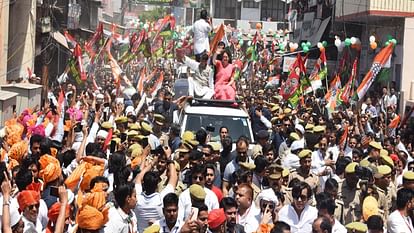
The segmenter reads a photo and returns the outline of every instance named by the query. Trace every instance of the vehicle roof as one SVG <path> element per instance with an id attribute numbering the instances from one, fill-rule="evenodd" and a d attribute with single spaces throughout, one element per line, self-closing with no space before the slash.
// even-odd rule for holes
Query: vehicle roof
<path id="1" fill-rule="evenodd" d="M 240 117 L 248 117 L 248 114 L 244 111 L 238 108 L 228 107 L 208 106 L 196 106 L 186 105 L 184 109 L 184 111 L 188 114 L 194 114 L 209 115 L 226 116 L 233 117 L 231 116 Z"/>

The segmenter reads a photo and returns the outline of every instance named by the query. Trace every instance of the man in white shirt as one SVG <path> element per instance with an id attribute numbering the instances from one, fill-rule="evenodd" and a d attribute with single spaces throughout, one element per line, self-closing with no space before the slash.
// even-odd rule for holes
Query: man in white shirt
<path id="1" fill-rule="evenodd" d="M 24 228 L 23 232 L 32 232 L 41 233 L 42 231 L 42 224 L 41 224 L 39 219 L 38 218 L 40 202 L 40 193 L 36 191 L 28 190 L 24 190 L 19 193 L 17 197 L 17 201 L 19 206 L 19 210 L 22 211 L 22 219 L 24 223 Z"/>
<path id="2" fill-rule="evenodd" d="M 293 200 L 292 204 L 286 205 L 282 207 L 279 211 L 279 221 L 283 221 L 290 225 L 292 233 L 307 233 L 312 232 L 312 225 L 315 219 L 317 218 L 318 212 L 316 208 L 309 205 L 308 202 L 312 196 L 311 186 L 304 182 L 300 182 L 292 186 L 292 192 Z"/>
<path id="3" fill-rule="evenodd" d="M 208 14 L 206 10 L 202 10 L 200 14 L 200 19 L 195 22 L 192 28 L 192 29 L 194 36 L 194 53 L 196 57 L 196 61 L 198 61 L 199 63 L 202 54 L 210 51 L 209 40 L 208 34 L 210 33 L 212 29 L 211 24 L 209 20 Z"/>
<path id="4" fill-rule="evenodd" d="M 387 232 L 392 233 L 400 233 L 404 232 L 408 233 L 410 232 L 414 232 L 413 224 L 409 216 L 414 208 L 414 195 L 413 191 L 409 189 L 404 188 L 397 191 L 397 202 L 396 200 L 397 209 L 389 215 L 387 222 Z"/>
<path id="5" fill-rule="evenodd" d="M 256 232 L 259 226 L 259 222 L 256 217 L 256 216 L 260 214 L 260 209 L 256 208 L 253 199 L 253 190 L 250 185 L 246 184 L 239 184 L 235 193 L 235 198 L 238 205 L 238 210 L 236 219 L 237 223 L 244 227 L 245 232 Z"/>
<path id="6" fill-rule="evenodd" d="M 138 219 L 138 231 L 141 232 L 152 223 L 158 220 L 161 220 L 163 216 L 162 209 L 162 201 L 165 196 L 170 193 L 174 193 L 178 180 L 178 176 L 176 170 L 175 165 L 172 161 L 168 161 L 169 176 L 169 181 L 167 185 L 160 193 L 156 192 L 158 187 L 158 183 L 160 179 L 158 173 L 150 171 L 155 164 L 155 162 L 151 162 L 151 165 L 144 168 L 137 177 L 135 186 L 137 195 L 137 204 L 135 209 L 135 213 Z M 167 155 L 168 158 L 171 155 Z"/>
<path id="7" fill-rule="evenodd" d="M 180 232 L 180 230 L 183 224 L 183 222 L 178 219 L 178 196 L 174 193 L 168 193 L 163 199 L 163 210 L 164 218 L 158 221 L 154 222 L 154 225 L 159 225 L 160 227 L 160 232 L 158 233 L 176 233 Z"/>
<path id="8" fill-rule="evenodd" d="M 109 220 L 106 224 L 104 230 L 105 233 L 110 233 L 114 232 L 121 233 L 137 233 L 137 218 L 133 210 L 137 204 L 136 191 L 133 183 L 128 183 L 119 185 L 114 191 L 116 203 L 117 203 L 118 207 L 111 207 L 109 211 Z"/>
<path id="9" fill-rule="evenodd" d="M 199 98 L 210 99 L 214 96 L 214 71 L 211 66 L 208 65 L 209 56 L 205 53 L 201 55 L 199 62 L 196 61 L 186 56 L 183 58 L 183 62 L 192 70 L 194 71 L 194 75 L 192 77 L 188 77 L 189 89 L 189 95 Z M 177 53 L 177 59 L 181 59 L 179 56 Z"/>

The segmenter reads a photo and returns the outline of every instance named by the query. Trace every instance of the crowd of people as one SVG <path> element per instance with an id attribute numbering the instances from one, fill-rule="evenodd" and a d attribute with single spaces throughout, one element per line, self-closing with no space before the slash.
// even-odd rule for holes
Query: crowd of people
<path id="1" fill-rule="evenodd" d="M 396 118 L 398 102 L 394 87 L 383 87 L 382 96 L 370 95 L 361 104 L 344 106 L 333 112 L 326 112 L 323 96 L 311 93 L 303 97 L 303 103 L 294 109 L 277 92 L 277 86 L 269 88 L 257 73 L 270 75 L 276 71 L 262 62 L 266 60 L 249 61 L 253 69 L 249 82 L 244 74 L 237 74 L 245 65 L 245 54 L 235 42 L 231 44 L 220 43 L 211 55 L 209 37 L 212 27 L 206 11 L 202 11 L 200 20 L 195 22 L 193 29 L 195 60 L 178 49 L 175 63 L 188 66 L 189 95 L 175 96 L 173 85 L 176 77 L 173 65 L 152 63 L 154 69 L 162 69 L 164 76 L 163 85 L 154 91 L 146 84 L 142 96 L 136 90 L 140 70 L 134 72 L 135 76 L 124 75 L 121 88 L 117 87 L 111 74 L 96 74 L 93 81 L 98 87 L 95 91 L 81 90 L 69 82 L 50 86 L 44 106 L 27 110 L 6 121 L 0 133 L 2 145 L 1 150 L 0 177 L 1 187 L 1 232 L 26 233 L 54 232 L 163 233 L 211 233 L 364 232 L 413 232 L 414 184 L 413 133 L 408 120 L 403 118 L 398 127 L 388 126 Z M 249 116 L 254 136 L 254 143 L 241 134 L 239 138 L 231 138 L 227 125 L 217 125 L 215 135 L 203 128 L 195 132 L 187 131 L 181 134 L 181 126 L 173 122 L 175 111 L 181 109 L 194 98 L 200 98 L 237 101 Z M 267 52 L 261 52 L 258 56 L 266 56 Z"/>

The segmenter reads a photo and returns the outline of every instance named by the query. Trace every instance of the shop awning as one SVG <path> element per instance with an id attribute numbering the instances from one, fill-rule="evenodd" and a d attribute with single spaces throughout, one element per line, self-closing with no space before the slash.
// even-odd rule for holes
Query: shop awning
<path id="1" fill-rule="evenodd" d="M 71 49 L 69 47 L 67 41 L 64 35 L 58 31 L 55 32 L 51 32 L 51 34 L 54 39 L 55 40 L 62 46 L 69 50 Z"/>

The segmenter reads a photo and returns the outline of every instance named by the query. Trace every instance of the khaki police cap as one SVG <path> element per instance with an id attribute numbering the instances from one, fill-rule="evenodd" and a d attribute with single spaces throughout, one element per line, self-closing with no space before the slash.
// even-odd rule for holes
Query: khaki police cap
<path id="1" fill-rule="evenodd" d="M 124 116 L 120 116 L 122 117 L 118 117 L 115 119 L 115 123 L 119 124 L 123 123 L 127 123 L 128 122 L 128 118 Z"/>
<path id="2" fill-rule="evenodd" d="M 403 174 L 403 179 L 409 181 L 414 181 L 414 172 L 412 171 L 405 171 Z"/>
<path id="3" fill-rule="evenodd" d="M 355 169 L 358 164 L 359 163 L 353 162 L 352 162 L 346 166 L 345 171 L 345 172 L 350 174 L 351 173 L 355 173 Z"/>
<path id="4" fill-rule="evenodd" d="M 103 122 L 101 125 L 101 128 L 108 130 L 113 128 L 112 122 L 111 124 L 109 121 L 105 121 L 107 122 Z"/>
<path id="5" fill-rule="evenodd" d="M 193 184 L 189 187 L 189 191 L 191 195 L 192 196 L 197 199 L 200 200 L 204 200 L 206 196 L 206 193 L 202 186 L 201 186 L 197 184 Z"/>
<path id="6" fill-rule="evenodd" d="M 303 158 L 311 157 L 312 153 L 312 151 L 308 149 L 305 149 L 301 151 L 298 155 L 298 157 L 302 159 Z"/>
<path id="7" fill-rule="evenodd" d="M 368 229 L 367 225 L 361 222 L 352 222 L 346 225 L 346 230 L 347 228 L 348 232 L 365 233 L 369 230 Z"/>
<path id="8" fill-rule="evenodd" d="M 326 127 L 325 126 L 317 125 L 319 126 L 315 126 L 313 129 L 313 132 L 316 133 L 324 133 L 326 129 Z"/>
<path id="9" fill-rule="evenodd" d="M 369 144 L 369 146 L 370 146 L 376 149 L 381 150 L 382 148 L 381 144 L 375 141 L 371 141 Z"/>
<path id="10" fill-rule="evenodd" d="M 381 178 L 389 174 L 391 174 L 392 170 L 388 165 L 381 165 L 377 167 L 377 173 L 373 176 L 376 178 Z"/>

